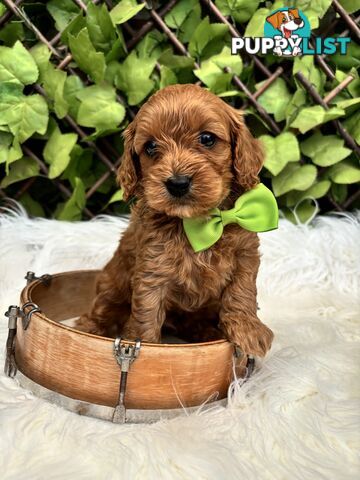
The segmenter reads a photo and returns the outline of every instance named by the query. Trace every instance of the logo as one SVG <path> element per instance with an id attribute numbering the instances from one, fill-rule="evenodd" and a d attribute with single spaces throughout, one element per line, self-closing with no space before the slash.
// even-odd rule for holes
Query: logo
<path id="1" fill-rule="evenodd" d="M 311 39 L 311 30 L 309 21 L 303 12 L 296 8 L 281 8 L 272 12 L 266 19 L 264 25 L 264 37 L 236 37 L 232 38 L 232 44 L 231 53 L 235 55 L 244 49 L 247 53 L 254 54 L 260 53 L 264 54 L 271 53 L 275 55 L 287 57 L 294 57 L 300 55 L 330 55 L 338 52 L 342 55 L 345 55 L 347 51 L 347 45 L 351 41 L 349 37 L 325 37 L 327 38 L 317 37 Z"/>

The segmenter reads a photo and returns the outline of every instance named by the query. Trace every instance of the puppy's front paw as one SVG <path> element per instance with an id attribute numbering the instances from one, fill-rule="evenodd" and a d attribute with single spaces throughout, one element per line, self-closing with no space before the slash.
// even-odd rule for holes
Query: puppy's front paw
<path id="1" fill-rule="evenodd" d="M 139 339 L 143 342 L 156 343 L 161 343 L 161 338 L 160 331 L 156 330 L 153 325 L 147 325 L 143 323 L 137 321 L 131 316 L 128 321 L 125 325 L 122 330 L 121 335 L 124 339 L 132 341 Z"/>
<path id="2" fill-rule="evenodd" d="M 239 346 L 243 353 L 250 354 L 262 357 L 264 356 L 270 348 L 273 340 L 274 335 L 272 331 L 258 319 L 255 321 L 244 321 L 237 325 L 236 330 L 233 330 L 231 337 L 229 340 Z"/>

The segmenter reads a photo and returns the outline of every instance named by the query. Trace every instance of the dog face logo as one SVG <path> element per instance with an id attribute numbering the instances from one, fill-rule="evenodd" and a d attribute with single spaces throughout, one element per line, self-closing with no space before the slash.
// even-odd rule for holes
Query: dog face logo
<path id="1" fill-rule="evenodd" d="M 273 50 L 273 54 L 281 56 L 295 56 L 302 53 L 300 46 L 303 37 L 310 37 L 310 28 L 309 23 L 305 15 L 298 8 L 284 8 L 273 12 L 267 17 L 264 27 L 264 37 L 273 38 L 276 42 L 276 46 Z"/>
<path id="2" fill-rule="evenodd" d="M 292 36 L 293 32 L 304 26 L 304 22 L 301 17 L 300 18 L 298 9 L 289 9 L 287 10 L 275 12 L 266 19 L 275 29 L 280 31 L 283 37 L 287 39 Z"/>

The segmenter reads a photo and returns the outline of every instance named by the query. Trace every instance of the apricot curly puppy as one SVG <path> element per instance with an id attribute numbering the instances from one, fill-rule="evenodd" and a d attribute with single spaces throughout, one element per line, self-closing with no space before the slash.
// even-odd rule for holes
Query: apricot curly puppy
<path id="1" fill-rule="evenodd" d="M 136 195 L 137 201 L 132 211 L 130 224 L 113 257 L 98 277 L 97 294 L 90 311 L 78 321 L 78 328 L 98 335 L 113 336 L 120 334 L 128 339 L 140 338 L 148 342 L 160 342 L 163 323 L 168 318 L 191 329 L 191 322 L 198 322 L 202 317 L 215 318 L 223 335 L 247 353 L 263 356 L 271 346 L 273 334 L 257 317 L 256 278 L 259 265 L 258 235 L 233 224 L 226 226 L 220 240 L 207 250 L 195 253 L 184 233 L 182 219 L 204 215 L 212 208 L 230 209 L 240 195 L 259 183 L 258 174 L 263 162 L 263 154 L 259 142 L 253 138 L 244 124 L 241 114 L 213 94 L 195 85 L 172 85 L 154 94 L 140 110 L 125 132 L 124 156 L 118 174 L 118 179 L 124 191 L 124 200 Z M 215 328 L 208 338 L 216 338 Z"/>

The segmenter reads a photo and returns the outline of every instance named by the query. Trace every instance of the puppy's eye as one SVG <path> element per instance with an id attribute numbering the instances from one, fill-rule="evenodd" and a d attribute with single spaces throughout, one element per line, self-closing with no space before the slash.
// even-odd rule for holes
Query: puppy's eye
<path id="1" fill-rule="evenodd" d="M 294 20 L 294 16 L 291 14 L 290 13 L 289 18 L 290 20 Z"/>
<path id="2" fill-rule="evenodd" d="M 282 17 L 282 23 L 288 22 L 287 21 L 286 17 Z"/>
<path id="3" fill-rule="evenodd" d="M 152 157 L 156 154 L 157 146 L 156 142 L 152 140 L 145 143 L 144 149 L 147 155 L 151 157 Z"/>
<path id="4" fill-rule="evenodd" d="M 215 143 L 216 139 L 215 135 L 209 132 L 204 132 L 200 134 L 199 139 L 200 143 L 204 146 L 209 148 L 213 146 Z"/>

